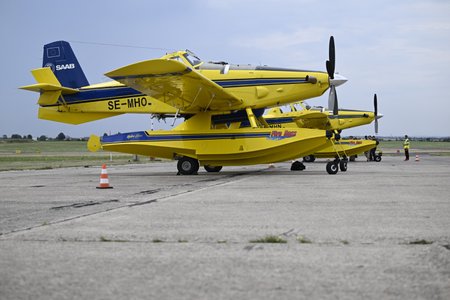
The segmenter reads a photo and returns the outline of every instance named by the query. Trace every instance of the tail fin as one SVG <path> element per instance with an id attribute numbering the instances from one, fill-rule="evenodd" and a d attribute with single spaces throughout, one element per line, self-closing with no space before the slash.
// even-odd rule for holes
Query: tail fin
<path id="1" fill-rule="evenodd" d="M 62 86 L 74 89 L 89 85 L 89 83 L 73 51 L 69 43 L 65 41 L 57 41 L 44 45 L 43 62 L 43 67 L 49 67 L 51 69 Z"/>

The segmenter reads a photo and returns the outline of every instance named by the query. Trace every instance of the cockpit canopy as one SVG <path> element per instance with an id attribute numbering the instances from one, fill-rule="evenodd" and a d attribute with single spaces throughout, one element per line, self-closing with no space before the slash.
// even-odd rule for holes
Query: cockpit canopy
<path id="1" fill-rule="evenodd" d="M 174 60 L 181 62 L 186 65 L 194 68 L 198 68 L 199 66 L 203 64 L 203 61 L 197 56 L 192 52 L 188 50 L 184 50 L 186 51 L 179 51 L 172 53 L 166 55 L 162 57 L 167 59 Z"/>

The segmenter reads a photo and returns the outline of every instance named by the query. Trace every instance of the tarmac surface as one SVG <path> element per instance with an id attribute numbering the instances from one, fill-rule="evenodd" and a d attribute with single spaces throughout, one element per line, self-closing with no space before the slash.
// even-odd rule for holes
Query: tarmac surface
<path id="1" fill-rule="evenodd" d="M 332 175 L 326 173 L 324 159 L 308 165 L 305 171 L 290 171 L 290 163 L 225 168 L 219 173 L 208 173 L 202 170 L 195 176 L 176 176 L 176 162 L 153 162 L 145 164 L 108 167 L 109 181 L 113 189 L 98 190 L 100 167 L 0 172 L 0 299 L 342 299 L 450 299 L 450 156 L 422 156 L 419 161 L 404 162 L 402 156 L 384 157 L 381 163 L 358 161 L 348 164 L 348 171 Z M 254 241 L 276 235 L 287 243 L 259 243 Z"/>

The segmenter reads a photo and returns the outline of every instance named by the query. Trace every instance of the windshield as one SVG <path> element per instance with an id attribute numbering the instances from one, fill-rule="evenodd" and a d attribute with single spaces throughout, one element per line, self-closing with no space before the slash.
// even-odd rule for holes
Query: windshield
<path id="1" fill-rule="evenodd" d="M 184 54 L 184 56 L 193 67 L 194 65 L 194 67 L 199 65 L 203 62 L 200 59 L 191 52 L 188 52 Z"/>

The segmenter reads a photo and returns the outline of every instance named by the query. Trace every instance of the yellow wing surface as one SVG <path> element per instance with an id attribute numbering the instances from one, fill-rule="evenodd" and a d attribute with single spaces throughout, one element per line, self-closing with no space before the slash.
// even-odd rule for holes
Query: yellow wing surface
<path id="1" fill-rule="evenodd" d="M 157 99 L 176 108 L 185 113 L 193 113 L 201 111 L 217 111 L 232 110 L 238 108 L 242 101 L 226 91 L 220 86 L 204 76 L 180 62 L 174 60 L 160 59 L 155 59 L 136 63 L 115 70 L 107 73 L 105 75 L 130 87 Z"/>

